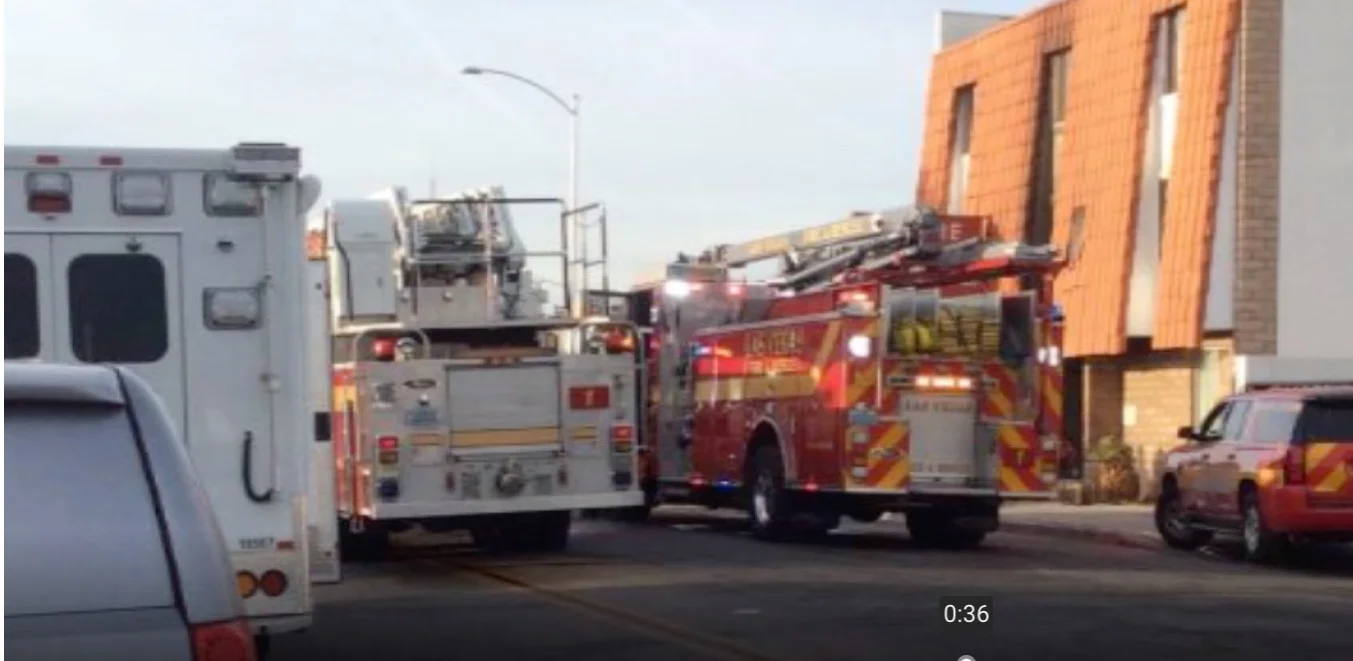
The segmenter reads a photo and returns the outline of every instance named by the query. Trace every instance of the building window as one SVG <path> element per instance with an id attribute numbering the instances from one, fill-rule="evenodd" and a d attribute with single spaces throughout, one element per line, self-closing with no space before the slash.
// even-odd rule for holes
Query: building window
<path id="1" fill-rule="evenodd" d="M 1158 256 L 1163 254 L 1163 245 L 1165 244 L 1168 195 L 1169 191 L 1169 179 L 1159 179 L 1158 184 L 1158 229 L 1159 233 L 1157 242 Z"/>
<path id="2" fill-rule="evenodd" d="M 4 329 L 5 359 L 30 358 L 38 355 L 40 348 L 39 304 L 37 282 L 38 274 L 34 262 L 25 255 L 17 253 L 5 253 L 4 284 Z"/>
<path id="3" fill-rule="evenodd" d="M 1054 128 L 1059 131 L 1065 118 L 1067 90 L 1067 66 L 1068 50 L 1062 50 L 1048 55 L 1046 61 L 1046 68 L 1049 115 Z"/>
<path id="4" fill-rule="evenodd" d="M 84 254 L 72 260 L 68 268 L 70 326 L 72 350 L 78 360 L 88 363 L 149 363 L 157 361 L 167 353 L 169 336 L 166 286 L 164 266 L 155 256 L 144 254 Z"/>
<path id="5" fill-rule="evenodd" d="M 1067 74 L 1067 50 L 1046 54 L 1043 64 L 1038 116 L 1033 154 L 1031 192 L 1025 232 L 1027 241 L 1036 244 L 1044 244 L 1051 241 L 1060 138 L 1065 114 Z"/>
<path id="6" fill-rule="evenodd" d="M 1164 58 L 1162 94 L 1173 94 L 1177 92 L 1182 69 L 1182 33 L 1183 9 L 1179 8 L 1162 14 L 1158 20 L 1158 29 L 1161 35 L 1159 43 L 1164 49 Z"/>
<path id="7" fill-rule="evenodd" d="M 971 136 L 975 95 L 975 86 L 970 84 L 956 90 L 953 107 L 953 124 L 951 142 L 949 184 L 947 212 L 952 213 L 960 213 L 966 192 L 966 186 L 969 174 Z"/>

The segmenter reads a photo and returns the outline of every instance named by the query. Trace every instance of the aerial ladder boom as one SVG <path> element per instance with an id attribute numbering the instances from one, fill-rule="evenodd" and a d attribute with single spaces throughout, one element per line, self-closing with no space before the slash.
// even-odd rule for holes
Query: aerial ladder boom
<path id="1" fill-rule="evenodd" d="M 1057 251 L 1052 245 L 1036 246 L 1018 241 L 993 241 L 988 234 L 987 219 L 974 216 L 941 216 L 933 208 L 915 205 L 897 207 L 879 212 L 854 212 L 841 220 L 739 243 L 715 245 L 693 259 L 680 254 L 677 264 L 707 265 L 717 269 L 732 269 L 775 258 L 782 259 L 781 275 L 764 283 L 779 291 L 792 293 L 809 292 L 830 287 L 849 274 L 878 273 L 889 271 L 905 280 L 908 265 L 922 264 L 931 269 L 950 269 L 968 264 L 998 260 L 1021 262 L 1051 262 L 1057 258 Z"/>

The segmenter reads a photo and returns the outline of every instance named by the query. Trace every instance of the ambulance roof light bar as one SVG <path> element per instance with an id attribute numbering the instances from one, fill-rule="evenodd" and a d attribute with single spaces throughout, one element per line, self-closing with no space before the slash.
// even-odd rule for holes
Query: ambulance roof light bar
<path id="1" fill-rule="evenodd" d="M 259 143 L 241 143 L 232 147 L 230 154 L 230 171 L 236 177 L 243 180 L 258 181 L 288 181 L 293 179 L 299 174 L 301 167 L 299 148 L 280 143 Z"/>

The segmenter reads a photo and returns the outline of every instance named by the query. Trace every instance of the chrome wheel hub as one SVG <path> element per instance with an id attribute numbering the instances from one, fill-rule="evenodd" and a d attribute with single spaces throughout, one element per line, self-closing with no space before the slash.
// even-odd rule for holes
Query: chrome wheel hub
<path id="1" fill-rule="evenodd" d="M 1246 548 L 1252 552 L 1258 549 L 1260 545 L 1260 522 L 1258 514 L 1254 507 L 1250 507 L 1246 509 L 1243 528 L 1243 537 Z"/>
<path id="2" fill-rule="evenodd" d="M 769 523 L 771 515 L 770 497 L 773 491 L 773 485 L 768 476 L 762 475 L 758 477 L 753 496 L 753 503 L 754 515 L 759 523 L 764 524 Z"/>
<path id="3" fill-rule="evenodd" d="M 1165 509 L 1164 516 L 1164 522 L 1166 527 L 1172 535 L 1183 537 L 1188 532 L 1188 528 L 1183 518 L 1183 507 L 1177 499 L 1170 502 Z"/>

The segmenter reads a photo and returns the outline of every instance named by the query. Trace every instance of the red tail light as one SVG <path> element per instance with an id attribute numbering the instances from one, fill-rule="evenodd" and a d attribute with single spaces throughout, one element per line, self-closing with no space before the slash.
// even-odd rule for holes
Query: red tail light
<path id="1" fill-rule="evenodd" d="M 384 361 L 394 360 L 396 346 L 396 340 L 389 338 L 381 338 L 373 341 L 371 347 L 372 352 L 377 360 Z"/>
<path id="2" fill-rule="evenodd" d="M 288 581 L 286 576 L 282 572 L 275 570 L 268 570 L 262 576 L 259 581 L 260 588 L 268 597 L 276 597 L 281 595 L 288 588 Z"/>
<path id="3" fill-rule="evenodd" d="M 243 620 L 194 625 L 191 634 L 194 661 L 258 661 L 253 635 L 247 623 Z"/>
<path id="4" fill-rule="evenodd" d="M 1288 446 L 1283 463 L 1284 483 L 1290 486 L 1304 485 L 1306 481 L 1304 446 L 1298 445 Z"/>

